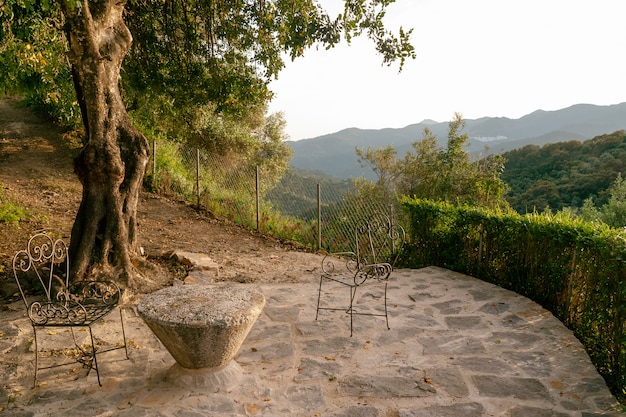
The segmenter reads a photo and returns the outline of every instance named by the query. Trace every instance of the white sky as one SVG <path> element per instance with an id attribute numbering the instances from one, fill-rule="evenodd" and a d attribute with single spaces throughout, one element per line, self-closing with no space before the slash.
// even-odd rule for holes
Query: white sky
<path id="1" fill-rule="evenodd" d="M 397 0 L 388 9 L 386 22 L 389 28 L 415 28 L 411 38 L 418 58 L 406 62 L 404 70 L 398 74 L 398 65 L 384 66 L 371 41 L 364 37 L 354 40 L 350 47 L 344 43 L 331 50 L 308 50 L 303 58 L 290 62 L 269 87 L 276 93 L 269 112 L 283 111 L 287 122 L 286 132 L 292 140 L 311 138 L 352 127 L 366 129 L 399 128 L 428 119 L 444 122 L 450 120 L 456 111 L 468 120 L 485 116 L 517 118 L 539 109 L 556 110 L 580 103 L 607 105 L 626 102 L 626 32 L 624 28 L 626 0 Z M 335 12 L 341 11 L 341 0 L 321 0 L 322 5 Z"/>

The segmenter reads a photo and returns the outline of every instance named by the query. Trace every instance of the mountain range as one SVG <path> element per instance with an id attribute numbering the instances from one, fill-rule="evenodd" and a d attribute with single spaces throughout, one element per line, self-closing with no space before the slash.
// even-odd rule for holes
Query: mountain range
<path id="1" fill-rule="evenodd" d="M 531 144 L 541 146 L 550 143 L 574 140 L 583 141 L 605 133 L 626 129 L 626 102 L 618 104 L 605 106 L 586 104 L 577 104 L 564 109 L 552 111 L 537 110 L 518 119 L 512 119 L 504 117 L 484 117 L 477 119 L 467 119 L 464 131 L 469 137 L 467 149 L 473 156 L 501 153 Z M 377 148 L 391 145 L 396 149 L 398 157 L 402 157 L 412 148 L 411 144 L 422 139 L 424 128 L 430 129 L 438 139 L 441 147 L 447 146 L 448 122 L 437 122 L 430 120 L 426 120 L 403 128 L 369 129 L 348 128 L 337 132 L 310 139 L 286 142 L 293 150 L 291 165 L 297 168 L 320 171 L 327 175 L 344 179 L 362 176 L 373 179 L 375 174 L 368 168 L 359 165 L 355 151 L 355 147 L 368 148 Z"/>

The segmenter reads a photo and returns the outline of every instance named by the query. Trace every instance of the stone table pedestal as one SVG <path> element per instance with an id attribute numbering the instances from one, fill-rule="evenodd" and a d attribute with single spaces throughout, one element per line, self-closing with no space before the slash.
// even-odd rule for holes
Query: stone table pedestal
<path id="1" fill-rule="evenodd" d="M 215 387 L 229 389 L 237 380 L 242 369 L 232 360 L 236 354 L 265 305 L 265 299 L 262 294 L 249 287 L 233 284 L 226 285 L 183 285 L 164 288 L 145 297 L 138 305 L 138 312 L 141 317 L 178 363 L 168 371 L 168 379 L 183 385 Z"/>

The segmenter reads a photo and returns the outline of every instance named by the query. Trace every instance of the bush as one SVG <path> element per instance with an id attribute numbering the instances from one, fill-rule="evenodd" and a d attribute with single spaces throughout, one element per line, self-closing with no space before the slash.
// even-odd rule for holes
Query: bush
<path id="1" fill-rule="evenodd" d="M 21 221 L 26 219 L 31 216 L 28 211 L 12 202 L 7 200 L 0 194 L 0 222 L 5 223 L 17 224 Z"/>

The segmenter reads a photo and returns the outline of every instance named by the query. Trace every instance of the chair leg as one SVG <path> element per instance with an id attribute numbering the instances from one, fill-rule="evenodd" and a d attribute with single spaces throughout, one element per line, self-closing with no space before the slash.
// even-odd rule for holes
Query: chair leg
<path id="1" fill-rule="evenodd" d="M 123 340 L 125 352 L 126 359 L 129 359 L 128 352 L 128 344 L 126 338 L 124 322 L 123 317 L 122 307 L 120 305 L 119 309 L 121 326 L 122 330 Z"/>
<path id="2" fill-rule="evenodd" d="M 83 349 L 81 347 L 78 343 L 75 336 L 74 329 L 73 327 L 70 327 L 70 331 L 73 339 L 74 344 L 79 350 L 83 351 Z"/>
<path id="3" fill-rule="evenodd" d="M 35 360 L 35 366 L 34 373 L 33 388 L 36 388 L 37 383 L 38 369 L 38 363 L 39 365 L 38 358 L 38 348 L 37 333 L 36 328 L 37 327 L 33 326 L 34 336 Z"/>
<path id="4" fill-rule="evenodd" d="M 350 298 L 349 310 L 350 314 L 350 337 L 354 336 L 353 335 L 353 304 L 356 293 L 357 287 L 355 286 L 350 286 L 350 293 L 351 291 Z"/>
<path id="5" fill-rule="evenodd" d="M 387 300 L 387 281 L 385 281 L 384 290 L 384 308 L 385 314 L 386 324 L 388 331 L 390 328 L 388 319 Z"/>
<path id="6" fill-rule="evenodd" d="M 324 277 L 320 276 L 320 280 L 318 292 L 318 296 L 316 312 L 315 320 L 317 321 L 320 307 L 320 301 L 321 297 L 322 285 L 323 278 Z"/>
<path id="7" fill-rule="evenodd" d="M 99 386 L 102 386 L 100 379 L 99 373 L 99 369 L 98 367 L 96 350 L 94 342 L 93 333 L 91 328 L 89 325 L 89 331 L 92 350 L 93 356 L 92 355 L 93 366 L 90 366 L 90 370 L 95 369 Z"/>

